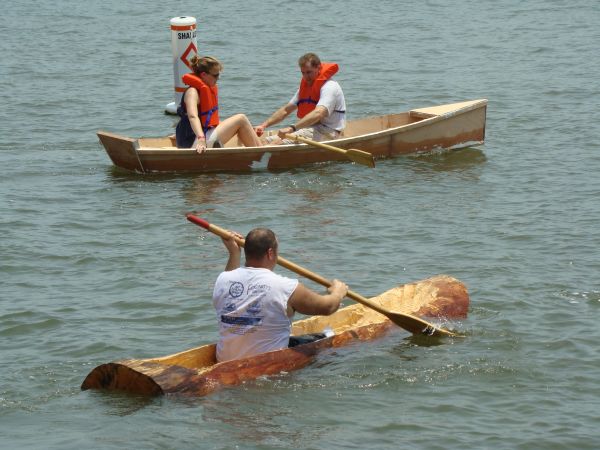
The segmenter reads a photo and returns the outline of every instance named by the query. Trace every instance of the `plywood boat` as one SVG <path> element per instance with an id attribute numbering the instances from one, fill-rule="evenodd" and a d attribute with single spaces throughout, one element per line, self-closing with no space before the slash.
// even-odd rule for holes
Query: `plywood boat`
<path id="1" fill-rule="evenodd" d="M 174 137 L 142 138 L 135 139 L 103 131 L 97 131 L 100 140 L 114 164 L 121 168 L 141 173 L 152 172 L 211 172 L 228 171 L 245 172 L 255 170 L 278 170 L 331 161 L 348 161 L 344 155 L 305 144 L 296 144 L 277 146 L 251 147 L 238 146 L 237 139 L 230 140 L 223 148 L 211 150 L 199 155 L 192 149 L 176 149 Z M 453 149 L 479 145 L 484 142 L 485 132 L 487 99 L 469 101 L 416 109 L 401 113 L 370 117 L 349 121 L 341 139 L 324 142 L 343 149 L 355 148 L 371 153 L 376 158 L 384 158 L 398 155 L 430 151 L 434 149 Z"/>
<path id="2" fill-rule="evenodd" d="M 100 389 L 117 390 L 146 395 L 179 394 L 198 396 L 206 395 L 224 386 L 236 385 L 262 376 L 297 370 L 309 364 L 320 350 L 347 345 L 351 342 L 369 340 L 381 336 L 394 325 L 384 316 L 359 304 L 342 308 L 331 316 L 321 317 L 315 316 L 293 323 L 292 334 L 296 336 L 312 333 L 319 333 L 328 328 L 333 329 L 334 335 L 314 342 L 242 359 L 217 363 L 215 357 L 215 344 L 206 345 L 163 357 L 144 359 L 128 359 L 100 365 L 92 370 L 83 381 L 81 389 Z M 428 279 L 395 287 L 372 299 L 386 308 L 399 312 L 421 316 L 435 317 L 443 320 L 466 317 L 469 304 L 469 297 L 465 286 L 460 281 L 446 275 L 439 275 Z"/>

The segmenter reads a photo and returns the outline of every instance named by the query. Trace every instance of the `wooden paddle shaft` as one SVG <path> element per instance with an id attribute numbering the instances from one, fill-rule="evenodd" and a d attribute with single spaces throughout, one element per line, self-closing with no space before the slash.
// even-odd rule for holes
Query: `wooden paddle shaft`
<path id="1" fill-rule="evenodd" d="M 377 304 L 354 292 L 349 289 L 347 296 L 364 305 L 389 318 L 392 322 L 401 327 L 414 334 L 424 334 L 430 336 L 454 336 L 455 334 L 449 331 L 437 327 L 427 322 L 420 318 L 407 314 L 397 312 L 389 311 Z M 327 287 L 331 286 L 331 281 L 296 264 L 291 262 L 278 255 L 277 263 L 282 266 L 298 274 Z M 225 239 L 229 239 L 232 235 L 231 232 L 210 223 L 205 220 L 188 213 L 187 219 L 192 222 Z M 245 240 L 234 235 L 233 236 L 236 242 L 243 248 Z"/>
<path id="2" fill-rule="evenodd" d="M 280 256 L 278 256 L 278 264 L 279 264 L 286 268 L 327 287 L 331 285 L 330 281 L 291 262 Z M 187 214 L 187 219 L 192 222 L 221 237 L 227 239 L 231 237 L 231 232 L 216 225 L 210 223 L 205 220 L 191 214 Z M 234 235 L 235 241 L 243 248 L 245 244 L 245 240 Z"/>
<path id="3" fill-rule="evenodd" d="M 326 287 L 331 286 L 331 281 L 278 255 L 277 263 L 282 266 L 300 275 Z M 187 214 L 187 219 L 192 222 L 223 238 L 227 239 L 231 237 L 231 233 L 229 231 L 210 223 L 205 220 L 191 214 Z M 360 303 L 364 304 L 385 315 L 387 311 L 382 308 L 378 305 L 359 294 L 348 289 L 347 296 Z M 245 240 L 234 236 L 235 241 L 244 248 Z"/>
<path id="4" fill-rule="evenodd" d="M 372 154 L 358 149 L 344 149 L 308 139 L 303 137 L 290 134 L 284 135 L 288 139 L 293 140 L 332 151 L 343 154 L 352 161 L 373 168 L 375 167 L 375 162 Z"/>
<path id="5" fill-rule="evenodd" d="M 303 137 L 290 134 L 286 134 L 285 137 L 291 140 L 295 140 L 311 145 L 323 148 L 329 150 L 344 154 L 348 154 L 347 150 L 319 142 L 310 140 Z"/>

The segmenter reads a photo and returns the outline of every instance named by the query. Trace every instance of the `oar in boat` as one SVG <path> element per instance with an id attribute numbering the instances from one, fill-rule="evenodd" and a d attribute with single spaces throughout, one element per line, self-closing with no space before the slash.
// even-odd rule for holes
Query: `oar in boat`
<path id="1" fill-rule="evenodd" d="M 457 336 L 455 333 L 436 326 L 418 317 L 388 310 L 366 298 L 348 289 L 347 296 L 352 299 L 370 308 L 387 317 L 394 323 L 404 329 L 414 334 L 421 334 L 438 337 L 447 336 Z M 279 255 L 276 263 L 294 272 L 326 287 L 330 286 L 331 282 L 323 277 L 289 261 Z M 223 238 L 230 238 L 230 232 L 192 214 L 189 214 L 185 217 L 191 222 Z M 236 241 L 240 246 L 244 247 L 244 240 L 236 237 Z"/>
<path id="2" fill-rule="evenodd" d="M 375 162 L 372 154 L 358 149 L 344 149 L 318 142 L 303 137 L 287 134 L 284 136 L 288 139 L 304 143 L 339 153 L 344 154 L 349 159 L 360 164 L 373 168 L 375 167 Z"/>

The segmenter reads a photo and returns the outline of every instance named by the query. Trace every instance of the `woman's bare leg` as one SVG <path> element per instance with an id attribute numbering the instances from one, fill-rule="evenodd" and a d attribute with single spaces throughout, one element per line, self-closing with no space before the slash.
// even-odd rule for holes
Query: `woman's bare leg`
<path id="1" fill-rule="evenodd" d="M 237 134 L 243 145 L 247 147 L 257 147 L 262 145 L 260 140 L 247 117 L 243 114 L 237 114 L 224 120 L 218 125 L 216 130 L 219 140 L 224 144 Z"/>

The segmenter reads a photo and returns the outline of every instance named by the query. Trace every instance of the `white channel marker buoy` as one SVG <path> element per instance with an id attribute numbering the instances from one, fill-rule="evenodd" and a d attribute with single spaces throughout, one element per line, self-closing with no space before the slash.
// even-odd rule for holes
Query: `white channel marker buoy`
<path id="1" fill-rule="evenodd" d="M 197 54 L 196 28 L 197 18 L 186 16 L 172 18 L 170 21 L 171 33 L 171 42 L 173 58 L 174 88 L 175 101 L 166 105 L 165 113 L 175 115 L 183 94 L 185 91 L 185 86 L 182 81 L 182 75 L 191 72 L 190 59 Z"/>

